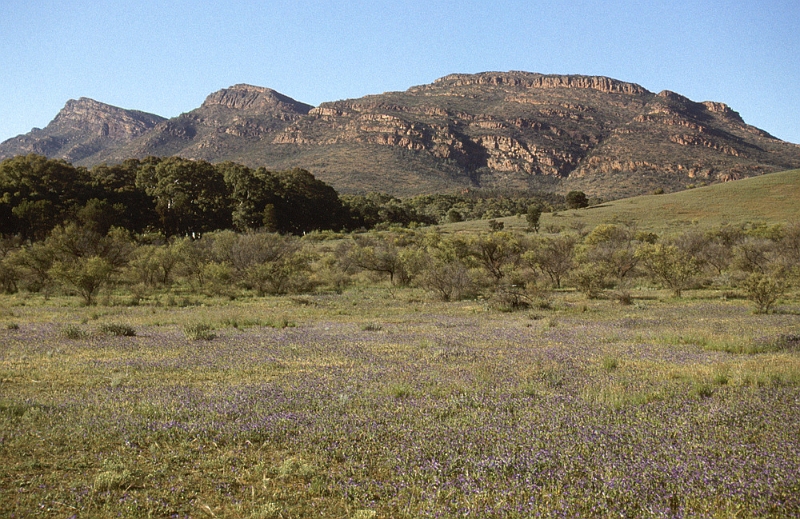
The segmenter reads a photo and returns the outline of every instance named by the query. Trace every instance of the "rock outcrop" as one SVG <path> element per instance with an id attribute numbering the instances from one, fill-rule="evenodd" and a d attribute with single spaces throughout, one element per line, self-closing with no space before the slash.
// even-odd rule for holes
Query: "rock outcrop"
<path id="1" fill-rule="evenodd" d="M 490 72 L 479 74 L 455 74 L 403 91 L 324 103 L 315 108 L 267 88 L 239 84 L 210 94 L 201 107 L 167 121 L 149 114 L 122 110 L 85 99 L 70 102 L 48 127 L 0 144 L 0 157 L 29 152 L 64 158 L 85 166 L 151 155 L 176 155 L 213 161 L 229 160 L 276 169 L 302 166 L 343 192 L 383 191 L 403 195 L 469 188 L 582 190 L 605 198 L 638 194 L 658 188 L 677 191 L 689 183 L 721 181 L 800 167 L 800 147 L 779 140 L 760 129 L 747 125 L 735 110 L 721 102 L 696 102 L 669 90 L 654 94 L 639 85 L 599 76 L 544 75 L 521 72 Z"/>
<path id="2" fill-rule="evenodd" d="M 166 120 L 162 117 L 139 111 L 122 109 L 87 98 L 81 98 L 77 100 L 69 100 L 64 107 L 46 128 L 33 130 L 28 134 L 7 140 L 0 145 L 0 159 L 22 154 L 33 153 L 60 158 L 77 163 L 103 150 L 118 149 L 152 129 L 158 124 Z"/>

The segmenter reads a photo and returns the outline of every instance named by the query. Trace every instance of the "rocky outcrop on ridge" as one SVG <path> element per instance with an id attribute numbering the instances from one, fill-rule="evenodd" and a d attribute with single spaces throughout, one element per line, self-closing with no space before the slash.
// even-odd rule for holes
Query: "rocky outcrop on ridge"
<path id="1" fill-rule="evenodd" d="M 800 146 L 778 140 L 763 130 L 747 125 L 735 110 L 720 102 L 696 102 L 671 91 L 654 93 L 637 84 L 596 76 L 545 75 L 522 72 L 489 72 L 480 74 L 454 74 L 408 90 L 324 103 L 314 108 L 267 88 L 238 84 L 211 94 L 199 108 L 169 120 L 147 119 L 137 111 L 103 124 L 98 110 L 67 108 L 48 127 L 0 144 L 0 156 L 20 153 L 23 149 L 88 165 L 150 155 L 177 155 L 216 162 L 228 160 L 275 169 L 304 167 L 342 192 L 382 191 L 402 195 L 480 188 L 569 190 L 578 189 L 606 198 L 640 194 L 659 188 L 672 192 L 693 183 L 711 183 L 800 167 Z M 68 137 L 77 144 L 66 146 L 58 140 Z M 87 107 L 96 101 L 80 100 Z M 83 131 L 83 141 L 74 136 Z"/>

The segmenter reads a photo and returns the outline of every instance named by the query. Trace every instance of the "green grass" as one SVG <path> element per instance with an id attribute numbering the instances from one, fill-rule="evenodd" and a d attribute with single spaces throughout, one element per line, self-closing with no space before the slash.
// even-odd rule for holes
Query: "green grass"
<path id="1" fill-rule="evenodd" d="M 705 230 L 725 224 L 741 224 L 749 222 L 782 223 L 800 220 L 800 169 L 770 174 L 667 194 L 638 196 L 605 203 L 590 208 L 543 214 L 541 220 L 542 233 L 551 225 L 567 231 L 583 225 L 588 231 L 600 224 L 634 222 L 638 230 L 669 234 L 691 229 Z M 469 221 L 442 226 L 453 231 L 488 231 L 488 221 Z M 528 226 L 524 218 L 508 217 L 497 219 L 505 224 L 505 229 L 522 231 Z"/>

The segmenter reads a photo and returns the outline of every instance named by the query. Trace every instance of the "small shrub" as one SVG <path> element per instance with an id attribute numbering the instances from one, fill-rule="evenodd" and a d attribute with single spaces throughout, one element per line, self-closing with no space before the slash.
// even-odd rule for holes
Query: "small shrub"
<path id="1" fill-rule="evenodd" d="M 212 340 L 217 336 L 213 331 L 213 327 L 205 323 L 196 323 L 184 326 L 183 331 L 187 339 L 192 340 Z"/>
<path id="2" fill-rule="evenodd" d="M 786 351 L 800 351 L 800 334 L 783 334 L 775 336 L 756 338 L 739 353 L 764 353 Z"/>
<path id="3" fill-rule="evenodd" d="M 18 323 L 12 323 L 14 322 L 6 324 L 6 329 L 9 330 L 18 330 L 20 327 Z"/>
<path id="4" fill-rule="evenodd" d="M 263 326 L 268 327 L 279 329 L 290 328 L 297 327 L 296 323 L 289 321 L 286 317 L 277 318 L 263 322 Z"/>
<path id="5" fill-rule="evenodd" d="M 94 479 L 94 488 L 101 491 L 110 490 L 127 486 L 131 483 L 132 476 L 131 472 L 126 469 L 122 470 L 109 470 L 98 473 Z"/>
<path id="6" fill-rule="evenodd" d="M 747 298 L 755 303 L 757 307 L 756 312 L 762 314 L 769 313 L 772 308 L 786 290 L 786 286 L 785 282 L 772 276 L 757 273 L 753 273 L 744 282 L 742 287 L 744 290 Z"/>
<path id="7" fill-rule="evenodd" d="M 298 457 L 290 457 L 282 462 L 280 466 L 277 470 L 278 476 L 283 479 L 288 478 L 299 478 L 309 480 L 315 475 L 316 469 L 313 465 Z"/>
<path id="8" fill-rule="evenodd" d="M 270 519 L 275 518 L 280 516 L 281 510 L 280 506 L 272 501 L 267 503 L 259 506 L 254 509 L 249 517 L 252 519 Z"/>
<path id="9" fill-rule="evenodd" d="M 393 397 L 398 399 L 410 397 L 412 392 L 410 385 L 403 383 L 397 383 L 393 384 L 389 387 L 389 392 Z"/>
<path id="10" fill-rule="evenodd" d="M 717 385 L 727 385 L 730 380 L 729 376 L 727 373 L 723 372 L 719 372 L 714 375 L 713 379 L 713 383 Z"/>
<path id="11" fill-rule="evenodd" d="M 100 326 L 100 331 L 107 334 L 115 336 L 125 336 L 129 337 L 136 336 L 136 333 L 133 327 L 123 324 L 112 323 L 108 323 Z"/>
<path id="12" fill-rule="evenodd" d="M 361 327 L 362 331 L 380 331 L 383 329 L 382 325 L 375 323 L 369 323 L 365 324 Z"/>
<path id="13" fill-rule="evenodd" d="M 548 224 L 544 226 L 544 230 L 546 233 L 553 234 L 558 234 L 562 232 L 563 228 L 563 226 L 555 224 Z M 551 216 L 555 216 L 553 217 L 560 216 L 555 213 Z"/>
<path id="14" fill-rule="evenodd" d="M 602 359 L 602 366 L 605 371 L 611 372 L 617 369 L 619 365 L 618 361 L 615 357 L 611 357 L 607 356 Z"/>
<path id="15" fill-rule="evenodd" d="M 79 327 L 71 324 L 64 327 L 61 333 L 65 338 L 73 340 L 78 340 L 83 339 L 89 336 L 89 333 Z"/>
<path id="16" fill-rule="evenodd" d="M 613 296 L 620 305 L 626 306 L 630 305 L 634 302 L 631 293 L 626 290 L 618 290 L 613 292 Z"/>
<path id="17" fill-rule="evenodd" d="M 504 229 L 504 223 L 493 219 L 488 221 L 489 227 L 491 232 L 498 232 Z"/>
<path id="18" fill-rule="evenodd" d="M 558 326 L 558 322 L 556 318 L 553 317 L 547 318 L 544 323 L 544 329 L 549 329 L 554 328 Z"/>
<path id="19" fill-rule="evenodd" d="M 702 398 L 707 398 L 713 396 L 713 388 L 709 384 L 705 383 L 696 383 L 691 392 L 695 396 Z"/>
<path id="20" fill-rule="evenodd" d="M 492 306 L 500 311 L 507 312 L 530 309 L 531 303 L 531 298 L 524 286 L 512 285 L 499 287 L 494 293 L 491 300 Z"/>

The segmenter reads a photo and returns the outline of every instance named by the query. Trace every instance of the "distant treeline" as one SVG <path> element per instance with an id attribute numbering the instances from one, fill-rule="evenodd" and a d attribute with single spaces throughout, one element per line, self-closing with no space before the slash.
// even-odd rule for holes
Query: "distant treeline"
<path id="1" fill-rule="evenodd" d="M 466 192 L 462 194 L 428 195 L 402 200 L 386 194 L 348 195 L 340 196 L 333 188 L 302 169 L 274 172 L 261 168 L 254 169 L 232 162 L 212 163 L 175 157 L 131 159 L 115 165 L 99 165 L 89 169 L 74 166 L 64 161 L 31 154 L 0 161 L 0 234 L 28 241 L 44 240 L 57 226 L 75 223 L 105 235 L 112 228 L 122 228 L 134 234 L 155 233 L 168 237 L 179 236 L 198 237 L 205 233 L 221 230 L 244 232 L 256 230 L 296 235 L 319 230 L 345 231 L 394 225 L 407 226 L 525 214 L 532 205 L 546 209 L 563 207 L 564 197 L 552 194 Z"/>

